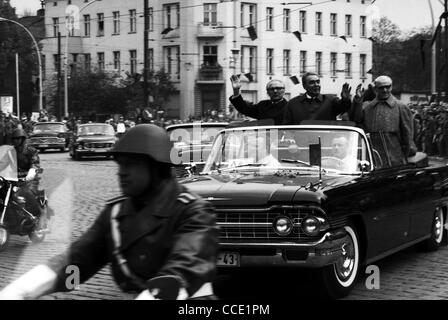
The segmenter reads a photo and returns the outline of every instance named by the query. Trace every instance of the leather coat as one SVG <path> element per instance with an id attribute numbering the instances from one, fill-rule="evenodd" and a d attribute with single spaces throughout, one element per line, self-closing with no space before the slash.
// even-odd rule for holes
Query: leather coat
<path id="1" fill-rule="evenodd" d="M 219 243 L 214 211 L 210 204 L 197 196 L 188 192 L 185 187 L 181 186 L 174 180 L 169 180 L 159 187 L 157 194 L 150 195 L 144 203 L 137 204 L 131 198 L 122 197 L 109 201 L 106 207 L 87 232 L 74 242 L 66 253 L 53 258 L 49 261 L 49 265 L 58 275 L 57 291 L 68 291 L 65 285 L 67 275 L 65 271 L 67 266 L 76 265 L 80 272 L 80 283 L 85 282 L 108 263 L 112 262 L 112 272 L 115 280 L 123 291 L 136 293 L 145 289 L 145 281 L 157 276 L 168 275 L 176 275 L 191 297 L 204 283 L 212 281 L 216 272 L 216 257 Z M 111 232 L 111 214 L 113 206 L 121 202 L 121 208 L 117 216 L 121 238 L 121 254 L 126 260 L 129 268 L 139 281 L 135 281 L 126 276 L 118 264 L 117 256 L 113 252 L 115 248 Z"/>

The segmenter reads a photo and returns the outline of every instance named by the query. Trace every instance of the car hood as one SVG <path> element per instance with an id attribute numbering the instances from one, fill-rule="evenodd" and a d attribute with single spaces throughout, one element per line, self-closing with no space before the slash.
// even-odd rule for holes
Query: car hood
<path id="1" fill-rule="evenodd" d="M 278 203 L 284 204 L 312 203 L 320 204 L 322 200 L 326 200 L 326 192 L 339 186 L 351 183 L 358 176 L 335 175 L 337 176 L 322 176 L 322 182 L 320 183 L 318 174 L 294 176 L 281 175 L 259 176 L 252 174 L 248 175 L 234 174 L 211 174 L 205 175 L 193 176 L 180 181 L 184 185 L 189 189 L 205 198 L 217 206 L 253 206 L 272 205 Z"/>
<path id="2" fill-rule="evenodd" d="M 76 141 L 79 142 L 106 142 L 114 141 L 115 143 L 115 136 L 111 136 L 110 135 L 106 136 L 83 136 L 77 137 Z"/>

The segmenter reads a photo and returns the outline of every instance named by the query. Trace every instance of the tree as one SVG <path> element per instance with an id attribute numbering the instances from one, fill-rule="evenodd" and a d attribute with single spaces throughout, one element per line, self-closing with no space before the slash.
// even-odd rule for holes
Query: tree
<path id="1" fill-rule="evenodd" d="M 77 116 L 90 116 L 100 114 L 127 114 L 143 104 L 143 97 L 141 83 L 139 74 L 131 75 L 128 74 L 124 77 L 111 73 L 96 71 L 90 71 L 76 70 L 70 77 L 68 86 L 69 92 L 69 113 L 73 113 Z M 170 94 L 174 89 L 169 77 L 163 70 L 151 73 L 151 83 L 149 91 L 155 96 L 154 101 L 158 103 L 162 106 L 167 100 Z M 57 82 L 55 77 L 50 86 L 51 92 L 56 92 Z M 52 99 L 56 101 L 56 94 Z M 55 113 L 53 109 L 49 111 Z"/>
<path id="2" fill-rule="evenodd" d="M 38 68 L 36 53 L 33 43 L 28 34 L 20 27 L 12 23 L 11 22 L 0 22 L 0 89 L 0 95 L 9 95 L 16 96 L 15 73 L 15 54 L 19 54 L 20 93 L 21 107 L 21 111 L 31 112 L 33 104 L 37 104 L 37 94 L 31 79 L 34 72 L 37 73 L 37 66 Z M 14 9 L 10 4 L 9 0 L 0 0 L 0 16 L 10 20 L 18 20 Z"/>
<path id="3" fill-rule="evenodd" d="M 388 43 L 392 41 L 396 41 L 400 39 L 401 33 L 400 28 L 390 20 L 384 16 L 378 20 L 374 21 L 372 31 L 372 36 L 375 42 L 382 43 Z"/>

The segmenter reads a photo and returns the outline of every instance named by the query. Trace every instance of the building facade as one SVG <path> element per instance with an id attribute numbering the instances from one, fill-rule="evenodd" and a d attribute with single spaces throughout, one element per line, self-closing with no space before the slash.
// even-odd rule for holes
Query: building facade
<path id="1" fill-rule="evenodd" d="M 229 79 L 232 74 L 242 74 L 243 84 L 242 91 L 245 99 L 255 101 L 266 98 L 265 84 L 271 79 L 283 79 L 286 84 L 286 97 L 292 97 L 304 92 L 301 84 L 294 84 L 290 79 L 291 75 L 299 78 L 304 72 L 313 71 L 321 75 L 322 93 L 339 94 L 343 83 L 347 82 L 354 88 L 361 82 L 366 86 L 371 81 L 372 53 L 371 31 L 368 10 L 371 1 L 357 0 L 312 1 L 307 4 L 286 4 L 279 0 L 264 2 L 249 0 L 220 1 L 216 0 L 149 0 L 148 16 L 149 20 L 148 63 L 149 69 L 157 70 L 163 68 L 170 74 L 176 90 L 164 107 L 169 117 L 184 119 L 189 116 L 198 116 L 213 110 L 226 111 L 228 106 L 228 97 L 233 93 Z M 58 44 L 57 33 L 61 33 L 63 51 L 66 38 L 65 11 L 69 4 L 78 7 L 79 25 L 69 32 L 68 43 L 69 65 L 77 64 L 81 66 L 125 74 L 142 73 L 144 65 L 144 0 L 121 0 L 61 0 L 46 2 L 45 24 L 47 37 L 44 41 L 46 75 L 54 74 L 56 69 Z"/>

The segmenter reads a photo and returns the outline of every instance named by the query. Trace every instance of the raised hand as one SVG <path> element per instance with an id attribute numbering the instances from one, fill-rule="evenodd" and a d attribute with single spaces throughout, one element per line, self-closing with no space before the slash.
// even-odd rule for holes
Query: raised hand
<path id="1" fill-rule="evenodd" d="M 239 95 L 240 93 L 241 85 L 242 87 L 239 77 L 237 75 L 233 75 L 230 77 L 230 81 L 231 80 L 234 93 L 234 95 Z"/>
<path id="2" fill-rule="evenodd" d="M 344 84 L 342 88 L 341 97 L 344 99 L 350 99 L 351 97 L 351 88 L 348 83 L 344 83 Z"/>

